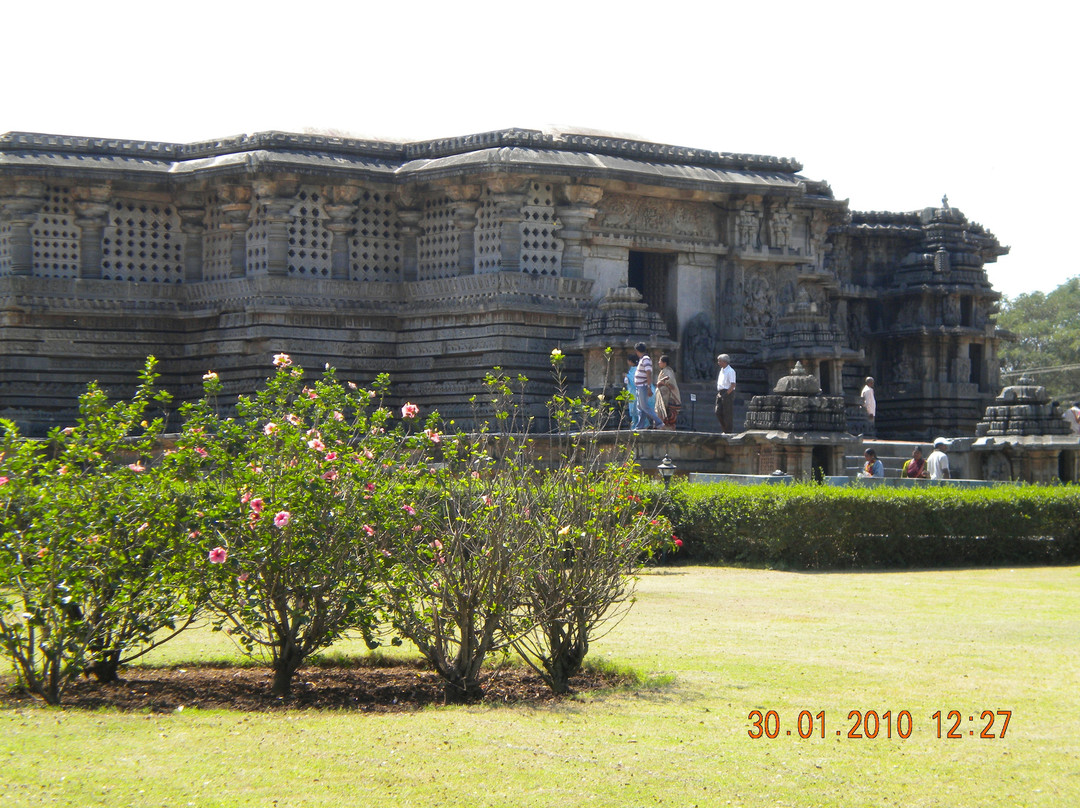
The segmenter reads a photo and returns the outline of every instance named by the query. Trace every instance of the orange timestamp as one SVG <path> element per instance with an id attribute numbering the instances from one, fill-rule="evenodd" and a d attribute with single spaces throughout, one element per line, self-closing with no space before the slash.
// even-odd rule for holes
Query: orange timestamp
<path id="1" fill-rule="evenodd" d="M 849 710 L 843 726 L 847 729 L 829 729 L 825 710 L 814 711 L 801 710 L 791 726 L 784 725 L 778 712 L 774 710 L 751 710 L 747 717 L 750 724 L 748 735 L 753 739 L 787 737 L 806 739 L 816 737 L 824 739 L 830 735 L 852 739 L 900 738 L 907 740 L 914 730 L 914 720 L 910 711 L 905 709 L 895 712 L 891 710 Z M 936 711 L 929 718 L 937 738 L 958 739 L 967 737 L 985 739 L 1004 739 L 1012 716 L 1012 710 L 984 710 L 967 713 L 968 726 L 964 725 L 964 712 L 958 710 Z"/>

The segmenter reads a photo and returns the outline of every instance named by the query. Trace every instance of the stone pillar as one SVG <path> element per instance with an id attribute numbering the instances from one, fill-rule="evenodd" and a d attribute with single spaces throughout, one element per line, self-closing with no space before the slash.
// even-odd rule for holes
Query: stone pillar
<path id="1" fill-rule="evenodd" d="M 359 188 L 351 186 L 333 186 L 328 188 L 325 195 L 328 200 L 324 207 L 329 218 L 326 227 L 332 234 L 331 280 L 350 280 L 350 261 L 349 248 L 354 229 L 351 221 L 356 212 L 356 201 L 359 196 Z"/>
<path id="2" fill-rule="evenodd" d="M 79 277 L 86 279 L 98 279 L 102 277 L 103 247 L 103 232 L 108 223 L 108 218 L 111 208 L 108 202 L 111 189 L 107 182 L 103 185 L 75 188 L 72 193 L 73 205 L 76 215 L 75 223 L 80 229 L 80 264 Z"/>
<path id="3" fill-rule="evenodd" d="M 295 202 L 296 182 L 261 179 L 252 184 L 259 208 L 265 222 L 267 237 L 267 273 L 272 276 L 287 276 L 289 268 L 289 226 L 292 220 L 291 210 Z"/>
<path id="4" fill-rule="evenodd" d="M 418 202 L 412 189 L 406 187 L 399 190 L 397 197 L 397 215 L 400 225 L 399 230 L 402 247 L 402 279 L 405 283 L 418 280 L 418 238 L 422 231 L 420 224 L 423 215 L 418 206 Z"/>
<path id="5" fill-rule="evenodd" d="M 251 189 L 241 186 L 225 186 L 217 191 L 222 201 L 221 210 L 224 220 L 222 229 L 231 233 L 230 254 L 230 278 L 241 278 L 246 276 L 247 258 L 247 246 L 246 239 L 251 208 Z"/>
<path id="6" fill-rule="evenodd" d="M 525 200 L 526 186 L 517 178 L 500 178 L 490 182 L 490 187 L 496 206 L 496 217 L 500 223 L 499 233 L 500 237 L 500 248 L 499 271 L 520 271 L 522 207 Z"/>
<path id="7" fill-rule="evenodd" d="M 182 199 L 178 208 L 178 212 L 181 219 L 181 231 L 184 235 L 184 283 L 200 282 L 203 278 L 203 238 L 205 230 L 205 209 L 199 205 L 199 199 Z"/>
<path id="8" fill-rule="evenodd" d="M 588 223 L 597 215 L 596 205 L 602 197 L 603 189 L 595 186 L 581 185 L 565 185 L 561 191 L 568 204 L 556 207 L 556 211 L 561 227 L 554 232 L 563 242 L 563 252 L 561 260 L 562 273 L 563 277 L 584 277 L 584 248 Z"/>
<path id="9" fill-rule="evenodd" d="M 45 202 L 45 184 L 34 181 L 13 183 L 12 194 L 0 200 L 0 214 L 10 227 L 9 237 L 10 275 L 32 275 L 34 266 L 33 243 L 31 230 L 36 220 L 36 215 Z"/>
<path id="10" fill-rule="evenodd" d="M 458 275 L 475 274 L 475 229 L 478 223 L 477 214 L 479 207 L 480 187 L 473 185 L 450 186 L 447 193 L 454 202 L 454 224 L 458 231 Z"/>

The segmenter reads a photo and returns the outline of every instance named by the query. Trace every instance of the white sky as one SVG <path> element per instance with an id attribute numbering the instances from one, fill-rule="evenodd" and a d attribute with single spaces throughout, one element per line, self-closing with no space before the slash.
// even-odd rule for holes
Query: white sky
<path id="1" fill-rule="evenodd" d="M 941 197 L 993 231 L 1013 252 L 988 268 L 991 281 L 1005 294 L 1052 289 L 1080 271 L 1073 250 L 1062 243 L 1080 220 L 1080 200 L 1066 181 L 1076 141 L 1078 6 L 983 2 L 746 2 L 667 0 L 663 3 L 446 1 L 261 3 L 205 0 L 6 3 L 0 15 L 0 130 L 185 142 L 266 130 L 334 129 L 357 136 L 426 139 L 512 127 L 568 126 L 615 132 L 685 146 L 792 157 L 802 161 L 806 177 L 825 180 L 857 210 L 912 210 L 939 204 Z"/>

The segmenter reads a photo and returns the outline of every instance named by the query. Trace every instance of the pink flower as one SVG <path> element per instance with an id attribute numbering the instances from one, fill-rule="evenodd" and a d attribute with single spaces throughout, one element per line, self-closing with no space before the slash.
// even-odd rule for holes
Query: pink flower
<path id="1" fill-rule="evenodd" d="M 365 448 L 363 451 L 363 456 L 370 460 L 374 458 L 374 456 L 370 449 Z"/>
<path id="2" fill-rule="evenodd" d="M 439 555 L 436 560 L 439 565 L 441 565 L 445 564 L 445 556 L 441 555 Z"/>
<path id="3" fill-rule="evenodd" d="M 480 475 L 481 476 L 479 472 L 475 470 L 471 472 L 471 475 L 473 479 L 480 479 Z"/>
<path id="4" fill-rule="evenodd" d="M 366 490 L 371 491 L 375 490 L 376 486 L 373 482 L 368 482 L 365 486 Z"/>
<path id="5" fill-rule="evenodd" d="M 425 429 L 425 436 L 429 439 L 434 443 L 440 443 L 442 438 L 441 434 L 436 431 L 432 429 Z"/>
<path id="6" fill-rule="evenodd" d="M 357 390 L 358 388 L 357 384 L 354 382 L 351 381 L 347 382 L 348 387 L 353 390 Z"/>
<path id="7" fill-rule="evenodd" d="M 332 412 L 332 416 L 334 420 L 340 422 L 344 420 L 344 415 L 340 412 L 336 410 Z"/>
<path id="8" fill-rule="evenodd" d="M 402 506 L 403 510 L 410 515 L 415 515 L 416 513 L 415 509 L 410 505 L 407 504 Z"/>
<path id="9" fill-rule="evenodd" d="M 201 536 L 201 532 L 197 530 L 193 530 L 188 533 L 190 539 L 197 539 L 200 534 Z"/>
<path id="10" fill-rule="evenodd" d="M 194 451 L 198 454 L 203 457 L 207 456 L 207 451 L 202 447 L 195 447 Z"/>
<path id="11" fill-rule="evenodd" d="M 338 459 L 338 454 L 333 451 L 328 452 L 325 459 L 328 461 L 332 461 Z"/>
<path id="12" fill-rule="evenodd" d="M 491 496 L 485 496 L 484 499 L 484 503 L 485 505 L 490 507 L 494 505 L 494 502 Z"/>
<path id="13" fill-rule="evenodd" d="M 219 564 L 225 562 L 227 555 L 227 550 L 224 548 L 219 546 L 212 549 L 209 553 L 209 563 Z"/>
<path id="14" fill-rule="evenodd" d="M 41 559 L 47 555 L 49 551 L 47 547 L 41 547 L 36 553 L 37 558 Z"/>
<path id="15" fill-rule="evenodd" d="M 257 514 L 262 512 L 264 505 L 264 500 L 261 498 L 254 498 L 250 500 L 249 505 L 252 511 Z"/>
<path id="16" fill-rule="evenodd" d="M 264 434 L 268 436 L 273 434 L 278 428 L 276 424 L 272 422 L 268 422 L 263 428 Z"/>
<path id="17" fill-rule="evenodd" d="M 673 542 L 677 548 L 681 548 L 683 545 L 683 541 L 680 539 L 673 537 Z"/>
<path id="18" fill-rule="evenodd" d="M 0 476 L 0 486 L 2 486 L 8 483 L 10 479 L 10 478 L 6 476 L 2 476 L 1 478 Z"/>
<path id="19" fill-rule="evenodd" d="M 374 527 L 369 524 L 364 524 L 362 527 L 366 534 L 370 537 L 374 535 L 375 531 Z"/>
<path id="20" fill-rule="evenodd" d="M 418 524 L 413 526 L 412 531 L 415 532 L 420 532 L 422 529 L 421 525 Z"/>
<path id="21" fill-rule="evenodd" d="M 287 511 L 280 511 L 274 517 L 274 525 L 279 528 L 285 527 L 289 522 L 291 518 L 291 513 Z"/>
<path id="22" fill-rule="evenodd" d="M 416 405 L 411 403 L 407 403 L 401 407 L 401 414 L 402 418 L 409 419 L 415 418 L 419 413 L 419 407 Z"/>
<path id="23" fill-rule="evenodd" d="M 318 398 L 317 393 L 313 390 L 306 387 L 301 391 L 310 399 L 315 400 Z"/>
<path id="24" fill-rule="evenodd" d="M 339 476 L 337 470 L 331 469 L 321 475 L 322 479 L 329 481 L 333 481 L 337 480 Z"/>
<path id="25" fill-rule="evenodd" d="M 285 420 L 291 424 L 295 426 L 299 426 L 301 422 L 299 417 L 292 413 L 290 413 L 285 416 Z"/>
<path id="26" fill-rule="evenodd" d="M 145 467 L 137 463 L 132 463 L 127 466 L 131 471 L 138 473 L 144 472 L 146 469 Z"/>
<path id="27" fill-rule="evenodd" d="M 136 528 L 136 533 L 140 533 L 147 529 L 149 526 L 148 522 L 143 522 L 141 525 Z"/>
<path id="28" fill-rule="evenodd" d="M 437 539 L 432 542 L 430 546 L 434 549 L 440 551 L 443 549 L 443 543 Z"/>
<path id="29" fill-rule="evenodd" d="M 249 577 L 249 573 L 245 572 L 238 575 L 237 578 L 239 582 L 243 583 L 247 581 Z"/>
<path id="30" fill-rule="evenodd" d="M 313 440 L 308 441 L 308 447 L 320 451 L 326 448 L 322 441 L 316 438 L 311 439 Z"/>
<path id="31" fill-rule="evenodd" d="M 288 354 L 282 353 L 274 356 L 273 361 L 274 366 L 279 367 L 286 367 L 292 364 L 291 358 Z"/>

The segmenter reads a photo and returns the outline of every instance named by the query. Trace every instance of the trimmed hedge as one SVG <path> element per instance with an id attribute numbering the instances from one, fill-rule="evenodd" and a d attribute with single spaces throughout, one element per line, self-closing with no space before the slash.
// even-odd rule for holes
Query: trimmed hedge
<path id="1" fill-rule="evenodd" d="M 665 509 L 683 543 L 680 559 L 699 563 L 740 563 L 797 569 L 894 568 L 1021 564 L 1060 564 L 1080 562 L 1080 486 L 1006 486 L 965 490 L 941 485 L 917 489 L 823 487 L 812 484 L 746 486 L 737 484 L 681 484 L 672 486 Z"/>

